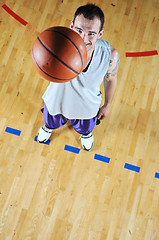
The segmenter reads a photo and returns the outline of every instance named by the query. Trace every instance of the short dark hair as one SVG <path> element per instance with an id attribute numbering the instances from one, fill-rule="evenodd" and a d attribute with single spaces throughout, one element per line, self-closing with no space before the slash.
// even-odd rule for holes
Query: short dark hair
<path id="1" fill-rule="evenodd" d="M 102 10 L 97 6 L 94 4 L 85 4 L 87 5 L 80 6 L 76 11 L 74 15 L 73 23 L 73 25 L 77 16 L 83 14 L 84 17 L 90 20 L 93 20 L 96 16 L 101 22 L 100 32 L 103 28 L 104 24 L 104 14 Z"/>

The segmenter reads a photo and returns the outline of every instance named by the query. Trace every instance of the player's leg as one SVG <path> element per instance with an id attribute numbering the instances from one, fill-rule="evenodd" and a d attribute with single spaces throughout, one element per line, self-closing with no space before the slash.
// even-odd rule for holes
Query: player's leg
<path id="1" fill-rule="evenodd" d="M 37 140 L 38 142 L 43 143 L 47 141 L 50 137 L 52 133 L 53 129 L 56 129 L 62 126 L 66 123 L 68 119 L 63 116 L 60 114 L 58 114 L 54 116 L 50 115 L 47 108 L 45 104 L 44 105 L 43 115 L 45 124 L 40 128 L 38 133 Z"/>
<path id="2" fill-rule="evenodd" d="M 84 150 L 90 151 L 92 149 L 94 141 L 94 137 L 92 133 L 92 131 L 96 125 L 97 117 L 93 117 L 95 118 L 89 119 L 80 120 L 82 119 L 76 119 L 70 120 L 70 122 L 73 127 L 77 132 L 81 134 L 81 144 Z"/>

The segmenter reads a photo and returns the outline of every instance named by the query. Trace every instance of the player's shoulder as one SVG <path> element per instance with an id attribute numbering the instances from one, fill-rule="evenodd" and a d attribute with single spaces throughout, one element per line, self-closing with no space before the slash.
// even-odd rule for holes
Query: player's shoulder
<path id="1" fill-rule="evenodd" d="M 118 60 L 120 57 L 120 55 L 118 51 L 117 52 L 117 48 L 116 50 L 112 45 L 110 45 L 111 53 L 111 59 L 118 61 Z"/>
<path id="2" fill-rule="evenodd" d="M 108 41 L 102 40 L 103 39 L 99 39 L 96 41 L 96 45 L 104 48 L 110 48 L 111 47 Z"/>

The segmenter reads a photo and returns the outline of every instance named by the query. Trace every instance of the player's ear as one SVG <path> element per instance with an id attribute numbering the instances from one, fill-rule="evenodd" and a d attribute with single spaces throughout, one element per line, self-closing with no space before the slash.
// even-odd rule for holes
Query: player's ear
<path id="1" fill-rule="evenodd" d="M 73 25 L 74 25 L 72 20 L 70 23 L 70 28 L 73 29 Z"/>
<path id="2" fill-rule="evenodd" d="M 99 38 L 101 38 L 102 37 L 104 33 L 104 29 L 102 29 L 99 33 Z"/>

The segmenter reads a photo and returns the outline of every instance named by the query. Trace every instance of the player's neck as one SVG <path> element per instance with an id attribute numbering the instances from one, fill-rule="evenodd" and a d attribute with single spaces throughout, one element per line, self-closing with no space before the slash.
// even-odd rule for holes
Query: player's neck
<path id="1" fill-rule="evenodd" d="M 87 64 L 85 65 L 88 65 L 91 60 L 93 55 L 94 49 L 91 49 L 87 51 Z"/>
<path id="2" fill-rule="evenodd" d="M 94 50 L 90 53 L 92 54 L 88 56 L 87 54 L 87 62 L 84 70 L 82 71 L 85 72 L 88 70 L 88 69 L 93 57 Z"/>
<path id="3" fill-rule="evenodd" d="M 94 50 L 94 48 L 87 51 L 87 62 L 89 62 L 92 57 Z"/>

